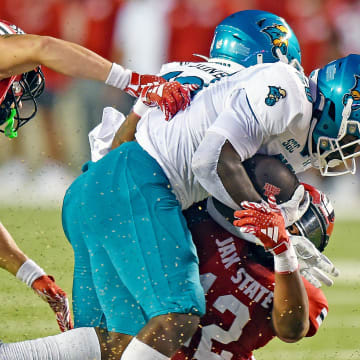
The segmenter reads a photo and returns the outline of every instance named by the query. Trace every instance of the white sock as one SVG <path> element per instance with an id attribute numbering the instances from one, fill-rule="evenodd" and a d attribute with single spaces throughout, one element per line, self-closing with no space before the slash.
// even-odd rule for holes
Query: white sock
<path id="1" fill-rule="evenodd" d="M 30 287 L 35 280 L 42 276 L 46 274 L 42 268 L 36 264 L 33 260 L 29 259 L 27 259 L 21 266 L 17 272 L 16 277 L 20 280 L 22 281 Z"/>
<path id="2" fill-rule="evenodd" d="M 58 335 L 15 343 L 5 343 L 0 345 L 0 359 L 3 360 L 78 360 L 101 360 L 101 354 L 100 345 L 94 328 L 78 328 L 76 329 L 67 331 Z"/>
<path id="3" fill-rule="evenodd" d="M 148 345 L 140 341 L 135 337 L 131 341 L 126 348 L 121 357 L 121 360 L 170 360 L 170 358 L 162 354 Z"/>

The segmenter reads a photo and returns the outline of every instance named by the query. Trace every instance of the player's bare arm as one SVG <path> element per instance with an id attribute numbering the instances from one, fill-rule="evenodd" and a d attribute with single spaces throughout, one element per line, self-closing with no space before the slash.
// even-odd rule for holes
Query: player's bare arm
<path id="1" fill-rule="evenodd" d="M 164 112 L 167 121 L 178 111 L 185 109 L 190 101 L 190 89 L 175 81 L 170 83 L 158 76 L 152 75 L 142 75 L 111 62 L 88 49 L 74 43 L 48 36 L 26 34 L 20 29 L 3 21 L 3 25 L 8 33 L 0 36 L 0 50 L 2 54 L 0 61 L 0 80 L 13 76 L 26 73 L 41 65 L 68 76 L 105 82 L 105 84 L 118 88 L 133 96 L 141 99 L 142 105 L 157 106 Z"/>
<path id="2" fill-rule="evenodd" d="M 240 227 L 241 231 L 255 235 L 261 242 L 264 246 L 265 250 L 274 256 L 275 284 L 272 317 L 272 321 L 275 333 L 282 340 L 288 342 L 296 342 L 305 336 L 309 329 L 309 311 L 308 298 L 303 281 L 301 279 L 297 257 L 295 251 L 285 227 L 285 222 L 274 196 L 270 195 L 268 199 L 268 204 L 263 203 L 261 204 L 245 201 L 240 204 L 244 210 L 235 212 L 235 218 L 234 225 Z"/>
<path id="3" fill-rule="evenodd" d="M 0 35 L 0 50 L 2 55 L 0 61 L 0 79 L 27 72 L 39 65 L 44 65 L 60 73 L 70 76 L 84 78 L 101 81 L 105 81 L 111 69 L 112 63 L 93 52 L 77 44 L 47 36 L 43 36 L 26 34 Z"/>
<path id="4" fill-rule="evenodd" d="M 293 272 L 288 274 L 283 274 L 275 272 L 275 283 L 272 316 L 272 322 L 276 335 L 282 340 L 286 342 L 295 342 L 300 340 L 307 334 L 309 327 L 309 311 L 308 298 L 299 270 Z"/>
<path id="5" fill-rule="evenodd" d="M 73 328 L 71 317 L 69 304 L 66 293 L 56 284 L 54 278 L 51 276 L 46 274 L 43 269 L 39 267 L 36 263 L 25 255 L 17 245 L 13 238 L 1 222 L 0 223 L 0 267 L 6 270 L 30 287 L 46 302 L 50 305 L 56 316 L 57 321 L 61 331 L 65 331 Z"/>
<path id="6" fill-rule="evenodd" d="M 135 140 L 135 137 L 136 127 L 140 119 L 140 116 L 133 112 L 131 112 L 126 118 L 126 120 L 125 120 L 117 131 L 113 140 L 112 144 L 111 149 L 116 149 L 114 148 L 118 147 L 125 142 L 127 142 Z"/>
<path id="7" fill-rule="evenodd" d="M 217 168 L 217 172 L 226 190 L 232 198 L 239 206 L 244 199 L 248 199 L 253 202 L 261 202 L 261 195 L 256 190 L 246 171 L 238 154 L 229 141 L 226 141 L 221 150 Z"/>
<path id="8" fill-rule="evenodd" d="M 0 221 L 0 267 L 6 270 L 15 276 L 21 265 L 27 260 L 27 256 L 23 253 L 17 245 L 12 237 L 2 223 Z"/>

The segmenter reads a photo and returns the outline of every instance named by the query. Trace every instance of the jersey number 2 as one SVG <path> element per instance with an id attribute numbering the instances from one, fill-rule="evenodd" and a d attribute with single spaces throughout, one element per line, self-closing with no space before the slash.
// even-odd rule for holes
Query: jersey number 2
<path id="1" fill-rule="evenodd" d="M 211 351 L 212 345 L 212 340 L 225 344 L 238 340 L 242 334 L 242 330 L 250 319 L 249 308 L 233 295 L 222 295 L 224 296 L 219 296 L 212 306 L 221 313 L 223 313 L 227 310 L 235 315 L 233 322 L 228 330 L 224 330 L 220 326 L 213 324 L 203 327 L 202 330 L 201 340 L 195 353 L 192 359 L 202 360 L 206 359 L 208 360 L 231 359 L 234 354 L 224 351 L 222 352 L 221 357 Z M 217 277 L 213 274 L 201 274 L 201 280 L 211 278 L 214 282 Z M 211 286 L 208 287 L 209 284 L 207 284 L 208 289 L 204 289 L 206 292 Z"/>

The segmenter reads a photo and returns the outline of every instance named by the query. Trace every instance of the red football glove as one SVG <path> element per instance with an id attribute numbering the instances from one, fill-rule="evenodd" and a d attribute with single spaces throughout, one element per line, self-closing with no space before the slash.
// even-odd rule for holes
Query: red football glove
<path id="1" fill-rule="evenodd" d="M 268 203 L 264 202 L 260 203 L 262 204 L 244 201 L 240 204 L 244 210 L 235 211 L 234 216 L 238 219 L 233 222 L 235 226 L 239 227 L 242 232 L 253 234 L 262 242 L 266 251 L 270 251 L 274 255 L 279 255 L 288 249 L 290 245 L 290 241 L 286 231 L 284 219 L 273 195 L 270 195 L 268 199 Z"/>
<path id="2" fill-rule="evenodd" d="M 69 304 L 69 302 L 66 294 L 61 288 L 57 286 L 53 277 L 49 275 L 44 275 L 34 281 L 32 285 L 33 290 L 45 301 L 49 304 L 51 308 L 54 312 L 60 329 L 63 332 L 68 330 L 73 329 L 73 326 Z"/>
<path id="3" fill-rule="evenodd" d="M 195 89 L 196 85 L 182 85 L 176 81 L 168 82 L 161 77 L 153 75 L 140 75 L 134 72 L 133 71 L 129 85 L 123 90 L 134 97 L 140 97 L 141 101 L 148 106 L 159 106 L 165 115 L 165 119 L 170 120 L 179 110 L 183 110 L 190 104 L 190 91 Z"/>

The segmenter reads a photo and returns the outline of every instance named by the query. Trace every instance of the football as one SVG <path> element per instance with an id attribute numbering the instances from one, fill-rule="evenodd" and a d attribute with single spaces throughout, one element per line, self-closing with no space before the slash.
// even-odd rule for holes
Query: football
<path id="1" fill-rule="evenodd" d="M 288 201 L 292 196 L 299 184 L 299 181 L 296 176 L 281 160 L 274 156 L 262 155 L 258 154 L 243 162 L 245 169 L 255 188 L 259 193 L 266 200 L 269 195 L 271 194 L 275 196 L 278 203 L 282 203 Z"/>

